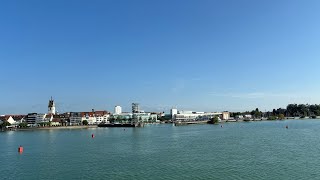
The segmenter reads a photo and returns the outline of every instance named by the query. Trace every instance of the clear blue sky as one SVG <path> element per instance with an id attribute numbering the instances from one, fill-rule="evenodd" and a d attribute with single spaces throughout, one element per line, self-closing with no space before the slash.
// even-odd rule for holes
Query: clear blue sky
<path id="1" fill-rule="evenodd" d="M 128 111 L 132 102 L 139 102 L 144 110 L 166 111 L 172 106 L 176 106 L 180 109 L 203 111 L 218 111 L 222 110 L 237 111 L 251 110 L 257 107 L 262 110 L 283 107 L 290 103 L 320 103 L 320 86 L 318 82 L 320 73 L 320 1 L 316 0 L 272 0 L 268 1 L 246 0 L 178 0 L 163 0 L 159 1 L 141 0 L 94 0 L 46 0 L 1 0 L 0 5 L 0 114 L 38 112 L 46 112 L 48 99 L 54 97 L 59 111 L 87 111 L 93 108 L 113 111 L 114 105 L 121 105 Z"/>

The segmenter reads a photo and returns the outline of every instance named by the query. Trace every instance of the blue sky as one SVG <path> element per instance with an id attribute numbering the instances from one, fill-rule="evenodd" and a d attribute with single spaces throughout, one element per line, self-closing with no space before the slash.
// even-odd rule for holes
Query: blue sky
<path id="1" fill-rule="evenodd" d="M 320 85 L 318 81 L 319 75 L 320 59 L 320 1 L 274 0 L 267 1 L 245 0 L 210 0 L 206 1 L 184 0 L 174 0 L 152 1 L 146 0 L 124 1 L 51 0 L 47 1 L 35 0 L 5 0 L 0 2 L 0 114 L 39 112 L 46 112 L 48 99 L 54 96 L 59 112 L 72 111 L 87 111 L 93 108 L 113 111 L 114 105 L 120 105 L 129 112 L 131 102 L 139 102 L 144 110 L 152 111 L 167 111 L 171 106 L 176 106 L 180 109 L 202 111 L 240 111 L 251 110 L 257 107 L 263 110 L 284 107 L 289 103 L 320 103 Z"/>

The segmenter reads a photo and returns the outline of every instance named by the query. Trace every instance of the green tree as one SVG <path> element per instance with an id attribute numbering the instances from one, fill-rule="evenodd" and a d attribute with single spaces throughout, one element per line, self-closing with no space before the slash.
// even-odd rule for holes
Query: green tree
<path id="1" fill-rule="evenodd" d="M 110 123 L 114 123 L 115 121 L 115 119 L 113 115 L 109 120 Z"/>
<path id="2" fill-rule="evenodd" d="M 268 120 L 276 120 L 278 118 L 275 116 L 270 116 L 269 115 Z"/>
<path id="3" fill-rule="evenodd" d="M 284 114 L 279 114 L 278 119 L 283 120 L 285 118 Z"/>
<path id="4" fill-rule="evenodd" d="M 88 125 L 88 121 L 87 120 L 83 120 L 82 123 L 84 125 Z"/>
<path id="5" fill-rule="evenodd" d="M 18 125 L 20 128 L 24 128 L 28 127 L 28 124 L 25 122 L 23 122 Z"/>
<path id="6" fill-rule="evenodd" d="M 218 116 L 214 116 L 208 123 L 212 124 L 216 124 L 219 123 L 219 119 Z"/>
<path id="7" fill-rule="evenodd" d="M 117 117 L 117 122 L 122 122 L 122 117 L 120 116 Z"/>
<path id="8" fill-rule="evenodd" d="M 3 128 L 5 128 L 7 126 L 11 126 L 11 124 L 7 121 L 3 122 L 0 126 Z"/>

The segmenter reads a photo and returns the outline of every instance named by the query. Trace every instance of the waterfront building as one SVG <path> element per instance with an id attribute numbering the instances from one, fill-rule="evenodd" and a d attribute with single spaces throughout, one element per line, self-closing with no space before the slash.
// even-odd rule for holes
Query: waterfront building
<path id="1" fill-rule="evenodd" d="M 171 118 L 174 119 L 175 115 L 178 114 L 178 110 L 175 108 L 173 108 L 170 110 Z"/>
<path id="2" fill-rule="evenodd" d="M 158 115 L 154 113 L 145 113 L 139 112 L 141 113 L 129 113 L 113 114 L 112 117 L 115 122 L 119 121 L 127 123 L 131 123 L 131 121 L 147 123 L 150 123 L 159 122 L 158 119 Z"/>
<path id="3" fill-rule="evenodd" d="M 81 112 L 70 112 L 70 125 L 81 125 L 82 123 L 81 119 L 82 120 Z"/>
<path id="4" fill-rule="evenodd" d="M 252 119 L 254 117 L 252 115 L 248 114 L 243 116 L 245 117 L 243 118 L 248 119 Z"/>
<path id="5" fill-rule="evenodd" d="M 29 113 L 27 116 L 27 124 L 32 125 L 36 124 L 37 114 L 38 113 Z"/>
<path id="6" fill-rule="evenodd" d="M 43 122 L 51 122 L 53 120 L 54 116 L 53 114 L 46 114 L 44 118 Z"/>
<path id="7" fill-rule="evenodd" d="M 140 113 L 140 111 L 139 104 L 137 103 L 132 103 L 132 113 Z"/>
<path id="8" fill-rule="evenodd" d="M 120 114 L 113 114 L 111 119 L 114 121 L 120 123 L 118 122 L 127 123 L 131 123 L 133 119 L 133 114 L 131 113 L 122 113 Z"/>
<path id="9" fill-rule="evenodd" d="M 107 123 L 108 119 L 110 115 L 109 112 L 105 111 L 95 111 L 94 115 L 95 115 L 96 120 L 96 124 L 105 123 Z"/>
<path id="10" fill-rule="evenodd" d="M 223 114 L 219 112 L 202 112 L 184 111 L 178 111 L 178 113 L 173 117 L 173 121 L 187 121 L 185 122 L 192 121 L 208 121 L 215 117 L 216 116 L 220 116 Z"/>
<path id="11" fill-rule="evenodd" d="M 230 113 L 226 111 L 222 112 L 222 119 L 224 120 L 226 120 L 230 119 Z"/>
<path id="12" fill-rule="evenodd" d="M 115 106 L 114 110 L 114 114 L 121 114 L 122 112 L 122 107 L 120 106 Z"/>
<path id="13" fill-rule="evenodd" d="M 53 101 L 52 96 L 50 100 L 49 99 L 48 108 L 48 114 L 54 114 L 52 115 L 56 114 L 55 106 L 54 99 Z"/>
<path id="14" fill-rule="evenodd" d="M 16 124 L 16 122 L 11 115 L 3 115 L 5 116 L 0 116 L 0 121 L 1 119 L 2 123 L 4 122 L 8 122 L 12 125 Z"/>
<path id="15" fill-rule="evenodd" d="M 91 125 L 96 124 L 96 118 L 94 112 L 81 112 L 81 118 L 82 116 L 81 121 L 82 123 L 84 120 L 88 121 L 88 124 Z"/>
<path id="16" fill-rule="evenodd" d="M 157 114 L 145 113 L 145 112 L 143 113 L 134 113 L 133 119 L 137 120 L 137 121 L 146 123 L 157 122 L 157 116 L 158 118 Z"/>
<path id="17" fill-rule="evenodd" d="M 86 120 L 90 126 L 96 124 L 105 123 L 108 121 L 110 114 L 108 111 L 94 111 L 94 109 L 90 112 L 70 112 L 70 118 L 69 116 L 70 121 L 70 125 L 81 125 L 84 120 Z"/>
<path id="18" fill-rule="evenodd" d="M 71 121 L 69 120 L 70 114 L 68 113 L 63 113 L 65 114 L 54 115 L 52 120 L 51 123 L 54 122 L 53 124 L 57 123 L 57 122 L 61 123 L 58 125 L 64 126 L 68 125 L 68 121 Z"/>
<path id="19" fill-rule="evenodd" d="M 195 121 L 199 115 L 198 114 L 188 113 L 177 113 L 179 114 L 175 114 L 173 118 L 174 121 Z"/>
<path id="20" fill-rule="evenodd" d="M 27 116 L 25 115 L 12 115 L 12 117 L 15 121 L 17 124 L 24 122 L 26 122 Z"/>
<path id="21" fill-rule="evenodd" d="M 61 119 L 59 118 L 53 118 L 51 122 L 50 123 L 51 126 L 61 126 Z"/>
<path id="22" fill-rule="evenodd" d="M 236 115 L 236 117 L 235 118 L 240 120 L 245 118 L 244 117 L 243 115 Z"/>
<path id="23" fill-rule="evenodd" d="M 43 123 L 47 121 L 45 121 L 46 119 L 46 114 L 42 113 L 37 113 L 36 118 L 36 123 L 35 124 Z M 48 120 L 47 122 L 49 122 Z"/>

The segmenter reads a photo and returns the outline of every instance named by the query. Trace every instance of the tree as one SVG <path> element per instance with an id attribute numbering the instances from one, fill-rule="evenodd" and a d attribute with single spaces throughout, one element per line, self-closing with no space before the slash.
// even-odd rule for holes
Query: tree
<path id="1" fill-rule="evenodd" d="M 274 108 L 272 113 L 274 115 L 272 116 L 276 116 L 277 113 L 275 109 Z"/>
<path id="2" fill-rule="evenodd" d="M 111 123 L 114 123 L 115 119 L 113 116 L 109 119 L 110 124 Z"/>
<path id="3" fill-rule="evenodd" d="M 83 120 L 85 121 L 82 121 L 83 126 L 84 125 L 88 125 L 88 121 L 87 120 Z"/>
<path id="4" fill-rule="evenodd" d="M 275 116 L 270 116 L 269 115 L 268 120 L 276 120 L 278 118 Z"/>
<path id="5" fill-rule="evenodd" d="M 285 118 L 284 114 L 279 114 L 278 118 L 281 120 L 283 120 Z"/>
<path id="6" fill-rule="evenodd" d="M 21 128 L 25 128 L 28 127 L 28 124 L 25 122 L 23 122 L 19 124 L 20 129 Z"/>
<path id="7" fill-rule="evenodd" d="M 212 124 L 216 124 L 219 123 L 219 119 L 218 116 L 214 116 L 208 123 Z"/>
<path id="8" fill-rule="evenodd" d="M 3 128 L 5 128 L 7 126 L 11 126 L 11 124 L 7 121 L 3 122 L 0 126 Z"/>
<path id="9" fill-rule="evenodd" d="M 301 114 L 303 116 L 307 116 L 308 114 L 308 107 L 304 104 L 299 104 L 298 107 L 298 111 L 301 117 Z"/>
<path id="10" fill-rule="evenodd" d="M 122 117 L 118 116 L 117 118 L 117 122 L 122 122 Z"/>

